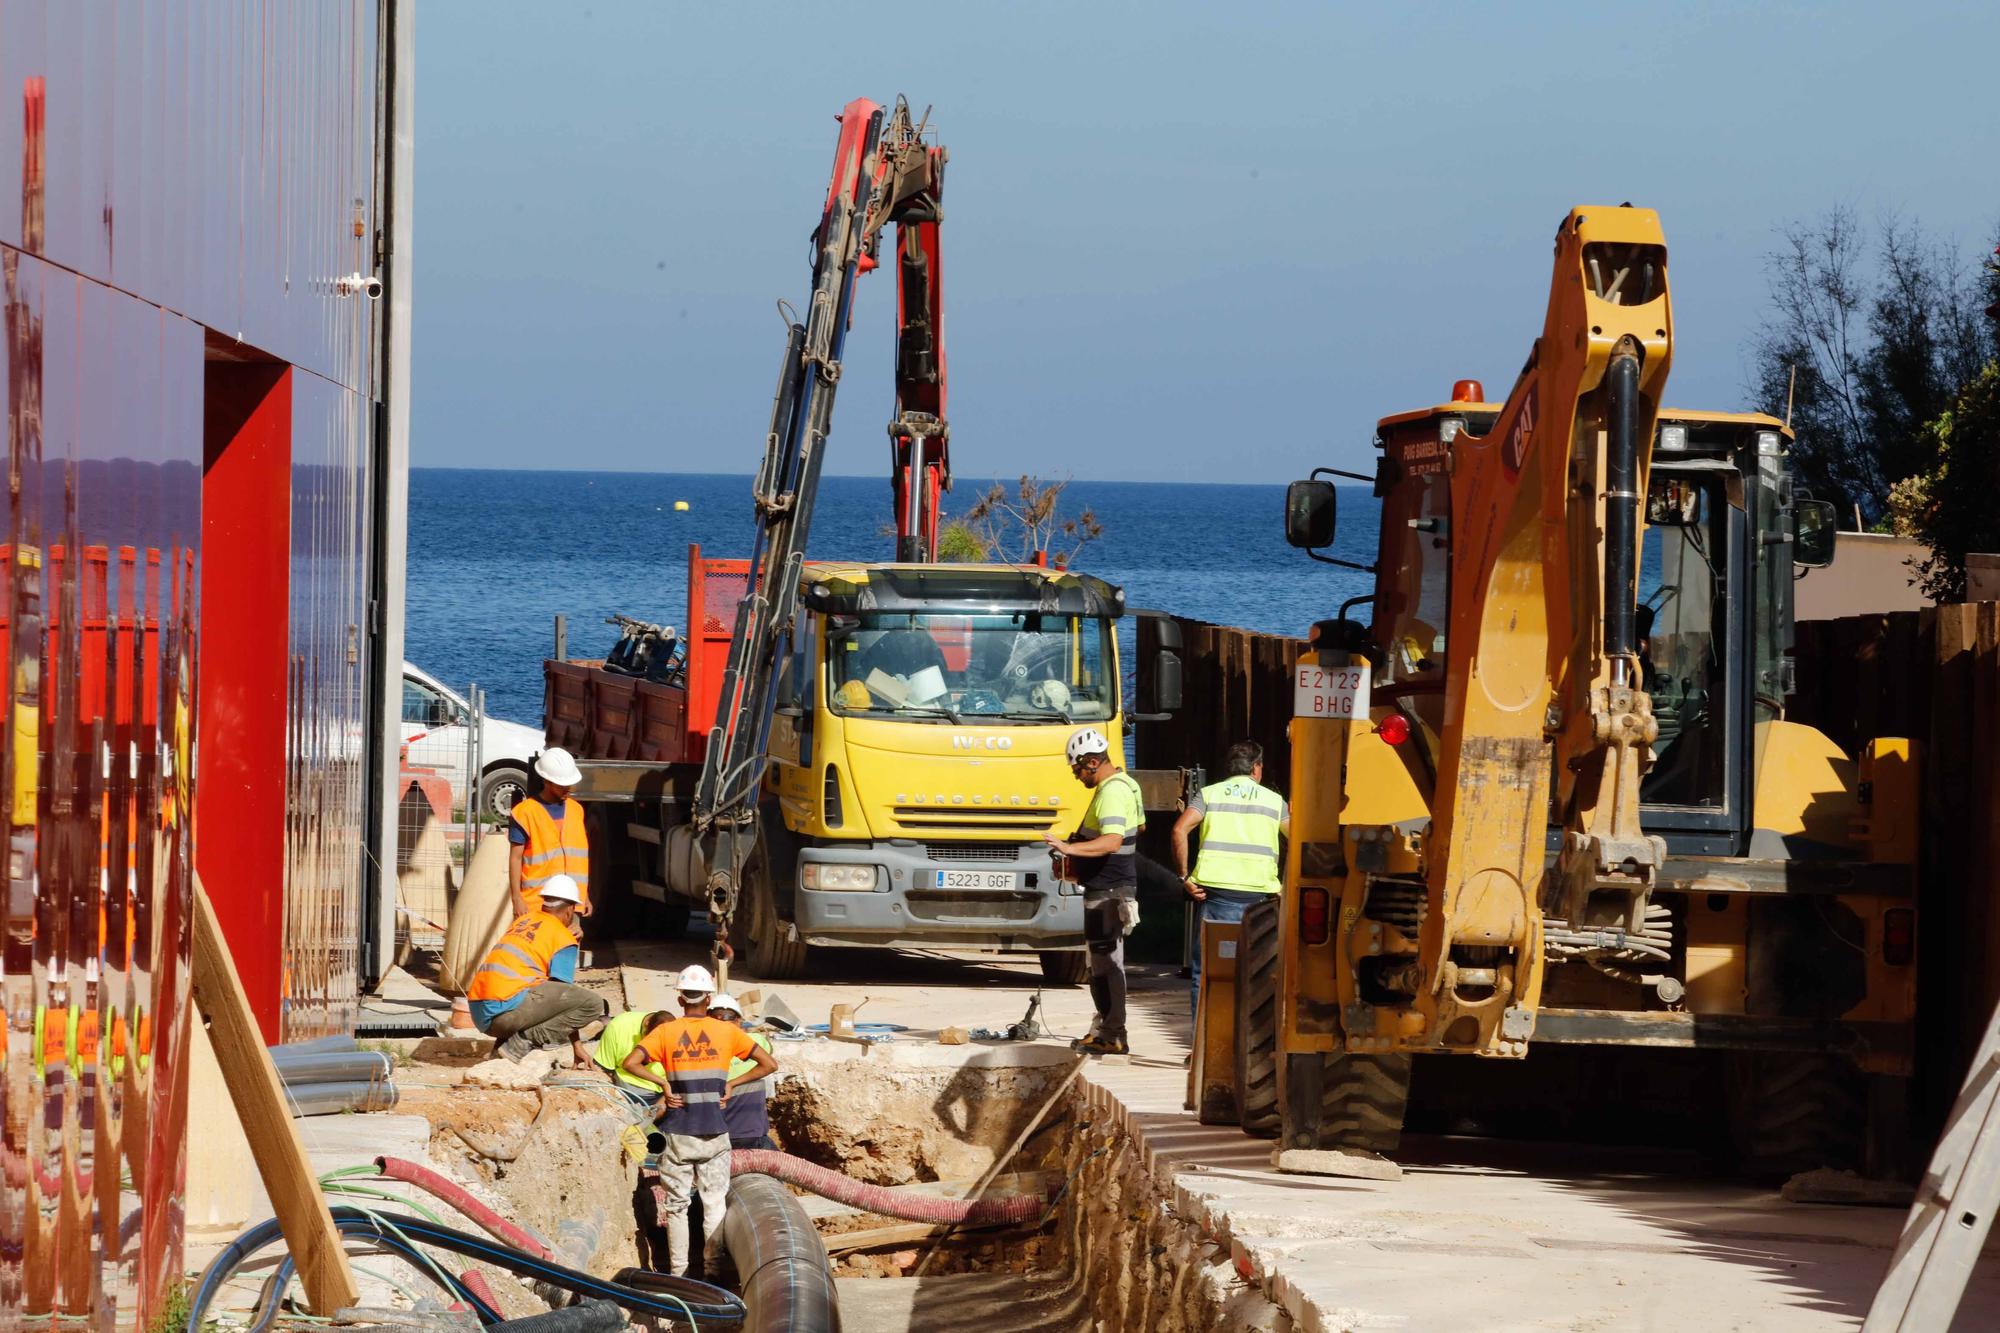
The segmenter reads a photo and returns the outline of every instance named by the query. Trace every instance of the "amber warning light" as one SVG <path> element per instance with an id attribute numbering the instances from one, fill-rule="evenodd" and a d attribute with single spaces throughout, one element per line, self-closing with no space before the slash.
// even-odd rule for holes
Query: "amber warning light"
<path id="1" fill-rule="evenodd" d="M 1457 403 L 1484 402 L 1483 382 L 1474 379 L 1464 379 L 1454 382 L 1450 401 Z"/>

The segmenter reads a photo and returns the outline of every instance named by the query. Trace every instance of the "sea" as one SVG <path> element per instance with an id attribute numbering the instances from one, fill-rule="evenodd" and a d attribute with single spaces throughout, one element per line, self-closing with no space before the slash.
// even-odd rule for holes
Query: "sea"
<path id="1" fill-rule="evenodd" d="M 418 468 L 410 476 L 405 657 L 461 692 L 477 683 L 493 716 L 540 725 L 543 659 L 552 651 L 555 618 L 566 616 L 570 656 L 602 656 L 618 637 L 605 618 L 616 613 L 684 628 L 689 545 L 712 557 L 746 556 L 754 536 L 750 477 L 735 475 Z M 1078 518 L 1088 509 L 1103 531 L 1077 554 L 1073 567 L 1124 587 L 1129 605 L 1257 631 L 1299 635 L 1373 582 L 1367 574 L 1315 561 L 1283 541 L 1283 485 L 1073 481 L 1061 493 L 1061 513 Z M 893 558 L 890 488 L 886 477 L 823 477 L 807 545 L 811 559 L 886 560 Z M 1379 508 L 1366 486 L 1342 486 L 1337 539 L 1328 554 L 1362 565 L 1374 560 Z M 946 516 L 966 510 L 990 484 L 963 479 L 946 499 Z M 1129 616 L 1123 637 L 1129 672 L 1131 635 Z"/>

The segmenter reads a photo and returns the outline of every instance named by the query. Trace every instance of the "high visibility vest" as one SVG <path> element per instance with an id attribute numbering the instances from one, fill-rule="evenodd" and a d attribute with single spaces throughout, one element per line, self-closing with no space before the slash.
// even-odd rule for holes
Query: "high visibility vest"
<path id="1" fill-rule="evenodd" d="M 1200 850 L 1193 877 L 1200 886 L 1269 893 L 1280 890 L 1280 826 L 1284 811 L 1283 798 L 1246 776 L 1237 776 L 1201 789 L 1205 812 L 1201 827 Z"/>
<path id="2" fill-rule="evenodd" d="M 473 1001 L 505 1001 L 549 979 L 551 962 L 558 953 L 579 943 L 568 927 L 552 915 L 536 909 L 518 918 L 475 974 L 466 996 Z"/>
<path id="3" fill-rule="evenodd" d="M 573 799 L 565 799 L 563 817 L 558 824 L 538 798 L 523 798 L 513 808 L 512 814 L 528 835 L 522 862 L 522 889 L 532 908 L 539 908 L 539 888 L 557 873 L 570 875 L 578 885 L 582 907 L 588 907 L 588 848 L 583 807 Z"/>

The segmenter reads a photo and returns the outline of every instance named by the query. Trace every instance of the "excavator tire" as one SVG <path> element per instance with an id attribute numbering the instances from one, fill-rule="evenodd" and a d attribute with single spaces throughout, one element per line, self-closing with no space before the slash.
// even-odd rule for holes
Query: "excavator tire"
<path id="1" fill-rule="evenodd" d="M 1038 957 L 1043 979 L 1051 985 L 1073 987 L 1082 984 L 1088 976 L 1089 954 L 1084 950 L 1040 951 Z"/>
<path id="2" fill-rule="evenodd" d="M 1279 968 L 1280 926 L 1278 894 L 1249 906 L 1242 919 L 1238 945 L 1236 1005 L 1234 1017 L 1234 1088 L 1238 1126 L 1247 1134 L 1261 1138 L 1277 1137 L 1281 1122 L 1276 1057 L 1277 1031 L 1276 994 Z"/>
<path id="3" fill-rule="evenodd" d="M 1399 1145 L 1408 1101 L 1412 1057 L 1407 1053 L 1379 1055 L 1334 1054 L 1325 1058 L 1317 1147 L 1323 1149 L 1360 1149 L 1383 1154 L 1393 1153 Z"/>
<path id="4" fill-rule="evenodd" d="M 1813 1052 L 1744 1052 L 1730 1057 L 1728 1096 L 1732 1145 L 1738 1170 L 1754 1180 L 1779 1184 L 1797 1174 L 1822 1167 L 1854 1168 L 1860 1163 L 1867 1122 L 1865 1081 L 1849 1061 L 1835 1055 Z"/>
<path id="5" fill-rule="evenodd" d="M 765 854 L 761 847 L 745 867 L 742 886 L 731 933 L 731 944 L 742 967 L 760 981 L 796 980 L 806 974 L 809 949 L 804 940 L 794 937 L 788 924 L 780 920 L 776 910 Z"/>

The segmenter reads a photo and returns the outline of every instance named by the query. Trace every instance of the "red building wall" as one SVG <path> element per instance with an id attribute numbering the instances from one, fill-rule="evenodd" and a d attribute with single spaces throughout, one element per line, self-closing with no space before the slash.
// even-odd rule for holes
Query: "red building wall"
<path id="1" fill-rule="evenodd" d="M 144 6 L 0 0 L 0 379 L 7 468 L 0 536 L 0 797 L 8 841 L 0 878 L 0 1006 L 6 1024 L 0 1098 L 0 1328 L 63 1314 L 77 1328 L 145 1328 L 180 1268 L 179 1196 L 185 1171 L 189 897 L 198 866 L 270 1040 L 351 1028 L 361 881 L 363 643 L 373 309 L 341 278 L 374 270 L 376 0 L 151 0 Z"/>

